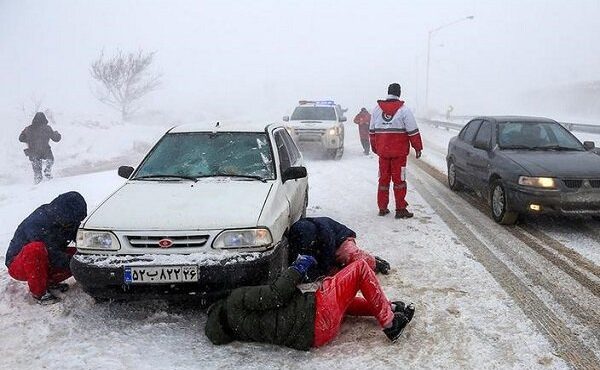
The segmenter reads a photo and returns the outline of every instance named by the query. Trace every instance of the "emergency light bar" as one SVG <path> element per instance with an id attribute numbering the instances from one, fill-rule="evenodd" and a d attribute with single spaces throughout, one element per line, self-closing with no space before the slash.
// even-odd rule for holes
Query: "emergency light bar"
<path id="1" fill-rule="evenodd" d="M 319 101 L 301 100 L 299 102 L 300 105 L 312 104 L 317 105 L 335 105 L 335 102 L 331 100 Z"/>

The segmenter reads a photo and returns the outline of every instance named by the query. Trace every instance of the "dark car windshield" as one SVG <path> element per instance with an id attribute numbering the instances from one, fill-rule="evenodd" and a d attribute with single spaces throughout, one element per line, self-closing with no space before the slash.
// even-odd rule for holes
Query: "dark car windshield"
<path id="1" fill-rule="evenodd" d="M 500 122 L 498 125 L 498 144 L 501 149 L 549 150 L 570 150 L 583 151 L 584 149 L 582 145 L 571 133 L 558 123 L 548 122 Z"/>
<path id="2" fill-rule="evenodd" d="M 334 121 L 336 120 L 336 116 L 334 107 L 322 107 L 308 106 L 306 107 L 297 107 L 294 111 L 291 117 L 291 120 L 325 120 Z"/>
<path id="3" fill-rule="evenodd" d="M 176 180 L 185 179 L 195 179 L 199 177 L 228 176 L 252 179 L 274 179 L 275 175 L 271 147 L 270 143 L 265 133 L 228 132 L 214 133 L 199 132 L 201 133 L 175 133 L 165 135 L 155 147 L 142 164 L 133 179 L 159 179 L 164 180 L 170 177 Z"/>

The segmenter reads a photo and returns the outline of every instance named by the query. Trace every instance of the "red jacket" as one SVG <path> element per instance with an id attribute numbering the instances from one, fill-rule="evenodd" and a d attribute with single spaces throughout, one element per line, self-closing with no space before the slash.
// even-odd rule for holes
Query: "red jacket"
<path id="1" fill-rule="evenodd" d="M 354 121 L 359 127 L 359 131 L 360 137 L 361 139 L 365 139 L 369 138 L 369 123 L 370 125 L 371 116 L 369 112 L 365 110 L 360 112 L 355 116 Z"/>
<path id="2" fill-rule="evenodd" d="M 384 100 L 379 100 L 378 105 L 374 108 L 370 125 L 370 138 L 373 151 L 381 157 L 388 158 L 407 156 L 411 146 L 420 152 L 423 148 L 422 142 L 415 118 L 410 110 L 404 106 L 404 102 L 394 98 Z"/>

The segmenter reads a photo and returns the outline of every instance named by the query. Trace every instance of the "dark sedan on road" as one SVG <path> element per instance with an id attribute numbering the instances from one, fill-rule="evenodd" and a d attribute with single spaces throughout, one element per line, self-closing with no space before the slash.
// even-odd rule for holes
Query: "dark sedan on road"
<path id="1" fill-rule="evenodd" d="M 595 217 L 600 216 L 600 156 L 593 151 L 594 142 L 581 143 L 574 135 L 557 122 L 546 118 L 507 116 L 475 117 L 449 142 L 447 159 L 449 188 L 456 191 L 464 187 L 470 188 L 488 201 L 493 219 L 500 224 L 514 224 L 520 214 L 533 214 L 546 213 L 591 215 Z"/>

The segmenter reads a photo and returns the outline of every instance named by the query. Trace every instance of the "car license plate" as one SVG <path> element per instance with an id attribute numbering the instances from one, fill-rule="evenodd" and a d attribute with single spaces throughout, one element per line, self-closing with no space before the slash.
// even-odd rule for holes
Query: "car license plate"
<path id="1" fill-rule="evenodd" d="M 155 283 L 153 284 L 168 283 L 198 282 L 198 270 L 197 266 L 188 266 L 184 265 L 182 266 L 126 266 L 124 269 L 124 282 L 127 284 L 136 284 Z"/>

